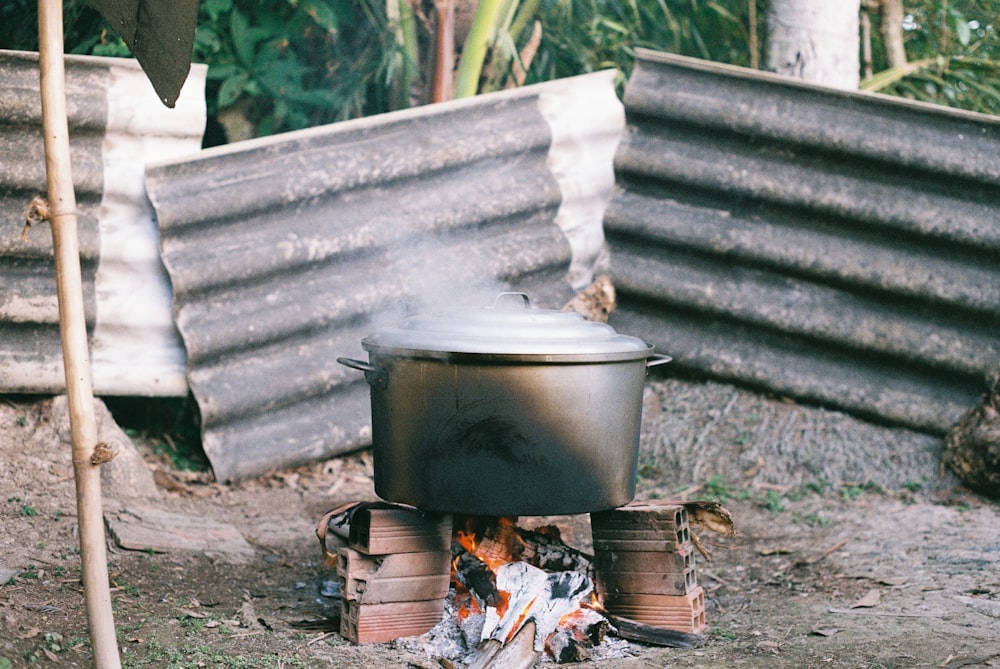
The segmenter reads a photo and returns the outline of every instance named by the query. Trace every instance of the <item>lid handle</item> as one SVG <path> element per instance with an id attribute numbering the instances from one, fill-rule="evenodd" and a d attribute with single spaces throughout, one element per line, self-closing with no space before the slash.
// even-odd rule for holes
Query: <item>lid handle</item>
<path id="1" fill-rule="evenodd" d="M 505 298 L 512 297 L 520 297 L 523 306 L 526 310 L 532 308 L 531 302 L 529 297 L 526 293 L 520 292 L 502 292 L 497 295 L 493 307 L 495 309 L 500 305 L 500 301 Z"/>

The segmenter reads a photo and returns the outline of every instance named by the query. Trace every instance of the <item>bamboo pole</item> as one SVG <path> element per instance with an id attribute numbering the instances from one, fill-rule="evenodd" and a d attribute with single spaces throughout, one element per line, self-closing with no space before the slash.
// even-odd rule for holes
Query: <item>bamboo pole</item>
<path id="1" fill-rule="evenodd" d="M 97 440 L 97 432 L 87 338 L 77 228 L 76 203 L 72 179 L 65 87 L 62 1 L 58 0 L 38 0 L 40 83 L 50 226 L 52 232 L 60 326 L 72 436 L 72 459 L 76 486 L 83 586 L 94 662 L 96 669 L 119 669 L 121 665 L 117 646 L 109 586 L 101 493 L 100 464 L 92 461 Z"/>

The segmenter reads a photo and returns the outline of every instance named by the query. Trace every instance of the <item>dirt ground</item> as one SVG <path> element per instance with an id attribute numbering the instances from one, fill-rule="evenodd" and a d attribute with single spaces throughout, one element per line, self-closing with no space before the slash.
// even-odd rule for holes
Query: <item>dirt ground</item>
<path id="1" fill-rule="evenodd" d="M 656 440 L 645 440 L 638 497 L 720 498 L 733 513 L 740 537 L 702 536 L 714 545 L 714 559 L 698 563 L 698 577 L 706 591 L 708 630 L 701 648 L 683 650 L 628 644 L 617 657 L 589 664 L 614 669 L 649 667 L 1000 667 L 1000 506 L 951 486 L 909 483 L 894 489 L 878 483 L 817 478 L 791 484 L 769 482 L 751 470 L 739 477 L 702 474 L 681 492 L 656 455 Z M 134 439 L 145 465 L 105 485 L 106 511 L 120 533 L 130 511 L 212 523 L 206 550 L 179 550 L 169 541 L 156 550 L 125 550 L 110 540 L 109 564 L 115 619 L 124 667 L 380 667 L 429 669 L 454 666 L 434 655 L 420 637 L 386 644 L 352 645 L 339 636 L 331 620 L 337 601 L 321 594 L 335 573 L 323 564 L 313 529 L 320 515 L 342 502 L 373 498 L 370 458 L 360 453 L 234 485 L 215 484 L 207 473 L 188 474 L 171 469 L 142 439 Z M 75 498 L 64 406 L 50 399 L 0 397 L 0 668 L 28 666 L 91 667 L 75 529 Z M 555 518 L 569 543 L 586 548 L 588 531 L 586 516 Z M 663 415 L 653 410 L 643 430 L 655 430 Z M 118 431 L 105 415 L 101 434 Z M 753 435 L 734 438 L 744 452 Z M 217 533 L 219 527 L 235 528 L 236 534 Z"/>

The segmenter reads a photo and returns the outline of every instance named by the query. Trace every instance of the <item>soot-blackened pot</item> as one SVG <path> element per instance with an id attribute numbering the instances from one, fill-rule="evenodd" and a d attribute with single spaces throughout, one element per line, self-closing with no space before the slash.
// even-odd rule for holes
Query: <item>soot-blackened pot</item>
<path id="1" fill-rule="evenodd" d="M 481 515 L 561 515 L 609 509 L 628 503 L 634 496 L 644 380 L 647 367 L 669 361 L 670 357 L 653 355 L 653 347 L 634 337 L 618 334 L 611 326 L 586 320 L 576 313 L 534 308 L 524 293 L 503 293 L 493 307 L 411 317 L 395 328 L 383 329 L 361 341 L 370 361 L 337 358 L 342 364 L 364 371 L 371 393 L 375 490 L 380 497 L 426 510 Z"/>

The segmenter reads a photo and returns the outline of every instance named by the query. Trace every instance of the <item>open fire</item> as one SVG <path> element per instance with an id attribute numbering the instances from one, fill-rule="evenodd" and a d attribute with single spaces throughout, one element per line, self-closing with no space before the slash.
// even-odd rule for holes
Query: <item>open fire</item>
<path id="1" fill-rule="evenodd" d="M 566 544 L 555 526 L 524 529 L 511 517 L 483 517 L 425 513 L 408 506 L 381 502 L 347 504 L 324 515 L 316 528 L 328 564 L 337 567 L 341 588 L 341 634 L 355 643 L 381 642 L 439 632 L 445 627 L 457 630 L 464 650 L 451 658 L 471 669 L 520 666 L 529 667 L 543 651 L 559 662 L 585 660 L 612 636 L 660 645 L 686 647 L 698 645 L 705 626 L 704 595 L 697 582 L 687 508 L 684 504 L 637 503 L 591 516 L 594 551 L 593 556 Z M 698 503 L 691 507 L 698 526 L 735 535 L 729 514 L 721 506 Z M 336 534 L 349 545 L 332 552 L 327 544 L 328 534 Z"/>

